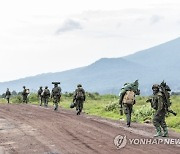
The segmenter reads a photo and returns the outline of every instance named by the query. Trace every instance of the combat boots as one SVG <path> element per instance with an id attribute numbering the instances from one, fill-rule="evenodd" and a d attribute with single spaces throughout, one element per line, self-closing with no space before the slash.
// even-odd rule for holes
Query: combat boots
<path id="1" fill-rule="evenodd" d="M 168 137 L 168 131 L 167 127 L 164 127 L 163 129 L 164 133 L 163 133 L 162 137 Z"/>
<path id="2" fill-rule="evenodd" d="M 153 136 L 156 137 L 162 136 L 161 127 L 156 127 L 156 134 Z"/>

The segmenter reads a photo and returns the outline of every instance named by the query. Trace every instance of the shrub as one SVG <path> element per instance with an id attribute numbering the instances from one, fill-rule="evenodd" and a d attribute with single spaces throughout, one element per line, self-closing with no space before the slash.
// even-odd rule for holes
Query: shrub
<path id="1" fill-rule="evenodd" d="M 12 98 L 12 103 L 22 103 L 22 96 L 18 95 L 17 95 L 13 97 Z"/>
<path id="2" fill-rule="evenodd" d="M 116 111 L 120 109 L 118 108 L 120 108 L 118 103 L 116 102 L 110 102 L 109 104 L 105 106 L 105 111 Z"/>

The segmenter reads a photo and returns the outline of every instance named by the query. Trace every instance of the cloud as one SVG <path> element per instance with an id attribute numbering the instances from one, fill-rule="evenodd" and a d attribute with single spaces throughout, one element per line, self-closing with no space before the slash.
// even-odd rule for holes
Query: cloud
<path id="1" fill-rule="evenodd" d="M 159 22 L 163 19 L 163 17 L 158 15 L 153 15 L 152 17 L 151 15 L 150 22 L 151 24 L 155 24 Z"/>
<path id="2" fill-rule="evenodd" d="M 80 22 L 70 19 L 66 20 L 62 26 L 56 31 L 56 34 L 60 34 L 66 32 L 75 30 L 79 29 L 83 29 L 81 24 L 80 23 Z"/>

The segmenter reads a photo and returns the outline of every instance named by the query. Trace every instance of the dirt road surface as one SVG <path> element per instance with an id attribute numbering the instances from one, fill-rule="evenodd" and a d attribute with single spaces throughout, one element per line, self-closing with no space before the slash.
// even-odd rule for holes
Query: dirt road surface
<path id="1" fill-rule="evenodd" d="M 70 154 L 123 154 L 180 154 L 180 146 L 177 141 L 180 139 L 180 134 L 172 131 L 169 132 L 170 136 L 168 139 L 172 139 L 171 145 L 165 144 L 163 142 L 160 144 L 152 143 L 154 144 L 139 144 L 138 142 L 130 143 L 129 139 L 149 139 L 153 140 L 154 129 L 152 125 L 148 124 L 142 124 L 132 123 L 132 127 L 128 128 L 124 122 L 110 120 L 94 116 L 91 116 L 83 113 L 79 116 L 77 116 L 74 110 L 67 110 L 60 108 L 59 111 L 55 112 L 52 107 L 46 108 L 34 105 L 28 104 L 0 104 L 0 154 Z M 118 147 L 114 145 L 114 140 L 117 135 L 120 135 L 127 138 L 125 147 L 118 149 Z M 125 139 L 117 143 L 124 143 Z M 164 141 L 164 138 L 158 138 Z M 173 143 L 176 141 L 176 144 Z"/>

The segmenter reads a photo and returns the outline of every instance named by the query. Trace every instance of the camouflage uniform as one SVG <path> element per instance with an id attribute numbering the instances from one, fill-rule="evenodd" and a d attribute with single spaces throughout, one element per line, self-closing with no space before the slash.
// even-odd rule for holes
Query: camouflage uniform
<path id="1" fill-rule="evenodd" d="M 153 136 L 156 137 L 161 136 L 165 137 L 168 136 L 168 132 L 167 127 L 165 120 L 166 111 L 165 110 L 164 101 L 162 93 L 159 90 L 159 85 L 156 84 L 152 86 L 153 93 L 151 105 L 152 108 L 155 109 L 155 113 L 153 117 L 153 125 L 155 126 L 156 130 L 156 134 Z M 163 129 L 164 133 L 163 135 L 162 135 L 161 128 Z"/>
<path id="2" fill-rule="evenodd" d="M 23 99 L 23 103 L 26 103 L 26 105 L 28 101 L 27 98 L 28 94 L 26 90 L 26 87 L 24 85 L 23 87 L 22 95 Z"/>
<path id="3" fill-rule="evenodd" d="M 76 109 L 77 113 L 77 115 L 81 115 L 80 114 L 83 108 L 83 104 L 86 98 L 85 94 L 85 90 L 83 89 L 81 84 L 79 84 L 78 83 L 77 88 L 75 91 L 73 99 L 73 102 L 75 102 Z"/>
<path id="4" fill-rule="evenodd" d="M 133 108 L 133 106 L 135 103 L 135 95 L 139 95 L 140 94 L 140 90 L 138 88 L 139 84 L 137 79 L 135 82 L 131 83 L 126 83 L 125 82 L 124 87 L 123 86 L 119 95 L 120 96 L 119 103 L 121 105 L 123 105 L 125 116 L 126 114 L 126 118 L 127 126 L 130 127 L 131 121 L 131 116 Z M 134 93 L 134 100 L 130 103 L 125 103 L 124 97 L 128 91 L 133 91 Z"/>
<path id="5" fill-rule="evenodd" d="M 40 106 L 42 106 L 43 99 L 42 94 L 43 90 L 42 87 L 40 87 L 37 93 L 38 95 Z"/>
<path id="6" fill-rule="evenodd" d="M 7 87 L 7 90 L 5 94 L 5 98 L 6 98 L 8 102 L 8 104 L 10 99 L 11 93 Z"/>
<path id="7" fill-rule="evenodd" d="M 54 84 L 54 88 L 52 90 L 51 97 L 53 98 L 54 108 L 55 111 L 58 110 L 58 105 L 60 101 L 61 93 L 61 87 L 58 86 L 58 84 Z"/>
<path id="8" fill-rule="evenodd" d="M 46 86 L 42 93 L 43 100 L 44 102 L 44 106 L 47 107 L 48 107 L 48 103 L 50 95 L 50 92 L 47 86 Z"/>

